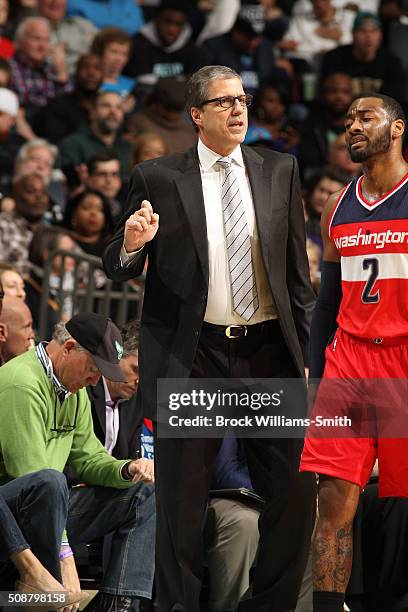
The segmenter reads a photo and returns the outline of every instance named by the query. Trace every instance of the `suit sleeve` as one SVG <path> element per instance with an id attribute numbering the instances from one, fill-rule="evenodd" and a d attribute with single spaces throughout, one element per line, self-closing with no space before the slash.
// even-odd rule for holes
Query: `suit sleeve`
<path id="1" fill-rule="evenodd" d="M 126 264 L 122 265 L 120 254 L 124 239 L 124 230 L 125 224 L 130 215 L 140 208 L 141 202 L 145 199 L 150 199 L 145 178 L 140 168 L 136 166 L 130 183 L 125 212 L 118 224 L 114 234 L 104 253 L 103 260 L 104 269 L 108 277 L 115 281 L 122 281 L 129 280 L 138 276 L 143 272 L 144 265 L 149 249 L 149 244 L 145 245 L 141 251 L 135 256 L 130 259 Z"/>
<path id="2" fill-rule="evenodd" d="M 309 333 L 312 313 L 315 301 L 314 293 L 311 286 L 308 260 L 306 250 L 305 224 L 301 196 L 301 191 L 298 167 L 296 159 L 292 158 L 292 171 L 289 208 L 287 254 L 287 285 L 290 297 L 293 316 L 305 363 L 307 363 L 308 357 Z"/>

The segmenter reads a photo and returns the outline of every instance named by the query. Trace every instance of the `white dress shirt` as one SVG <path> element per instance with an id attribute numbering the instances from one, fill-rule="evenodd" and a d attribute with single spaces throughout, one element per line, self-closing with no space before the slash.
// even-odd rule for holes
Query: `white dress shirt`
<path id="1" fill-rule="evenodd" d="M 251 190 L 242 155 L 241 147 L 237 146 L 229 156 L 232 160 L 233 168 L 239 183 L 240 192 L 245 208 L 251 246 L 252 258 L 254 269 L 259 303 L 259 307 L 248 322 L 233 311 L 230 279 L 222 209 L 221 186 L 223 170 L 217 163 L 221 156 L 208 148 L 199 139 L 198 144 L 198 152 L 206 218 L 209 268 L 209 285 L 207 305 L 204 320 L 209 323 L 229 326 L 233 324 L 237 325 L 254 324 L 267 320 L 277 318 L 276 308 L 272 296 L 262 258 L 256 223 Z M 120 258 L 122 265 L 126 265 L 140 250 L 129 254 L 122 246 Z"/>
<path id="2" fill-rule="evenodd" d="M 119 430 L 119 410 L 118 406 L 120 401 L 114 402 L 111 397 L 104 377 L 102 377 L 105 395 L 106 419 L 105 444 L 104 445 L 108 452 L 111 456 L 117 441 Z"/>
<path id="3" fill-rule="evenodd" d="M 229 156 L 232 161 L 233 169 L 238 179 L 241 198 L 244 204 L 251 245 L 252 258 L 259 302 L 259 307 L 248 322 L 233 311 L 230 279 L 222 209 L 221 186 L 224 172 L 217 162 L 221 155 L 212 151 L 199 140 L 198 149 L 207 227 L 207 235 L 209 270 L 209 285 L 207 305 L 204 320 L 210 323 L 223 325 L 240 324 L 253 324 L 270 319 L 276 318 L 276 312 L 262 259 L 256 223 L 252 196 L 240 145 Z"/>

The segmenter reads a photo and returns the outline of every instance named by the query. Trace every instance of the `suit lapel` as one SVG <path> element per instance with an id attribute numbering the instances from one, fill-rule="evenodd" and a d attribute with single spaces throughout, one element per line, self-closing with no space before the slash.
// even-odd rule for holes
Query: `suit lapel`
<path id="1" fill-rule="evenodd" d="M 203 193 L 198 157 L 196 148 L 188 150 L 179 168 L 182 173 L 175 181 L 183 207 L 185 211 L 204 276 L 208 284 L 209 273 L 208 254 L 207 229 Z"/>
<path id="2" fill-rule="evenodd" d="M 103 383 L 102 376 L 97 385 L 92 388 L 93 400 L 93 404 L 100 426 L 105 438 L 106 432 L 106 409 L 105 396 Z M 102 443 L 104 444 L 104 440 Z"/>
<path id="3" fill-rule="evenodd" d="M 243 156 L 250 183 L 258 233 L 265 266 L 267 266 L 267 262 L 271 260 L 269 256 L 270 254 L 272 235 L 271 235 L 273 208 L 271 204 L 272 199 L 271 194 L 272 184 L 271 175 L 265 176 L 263 165 L 264 159 L 255 151 L 247 147 L 242 147 Z"/>
<path id="4" fill-rule="evenodd" d="M 203 192 L 197 151 L 195 147 L 187 151 L 179 168 L 182 173 L 175 181 L 183 207 L 185 211 L 204 276 L 208 283 L 209 275 L 207 230 Z M 242 150 L 251 188 L 258 233 L 265 265 L 270 260 L 273 226 L 273 212 L 272 187 L 273 177 L 264 173 L 263 165 L 264 159 L 253 149 L 243 146 Z M 278 186 L 274 184 L 274 200 L 279 202 Z"/>

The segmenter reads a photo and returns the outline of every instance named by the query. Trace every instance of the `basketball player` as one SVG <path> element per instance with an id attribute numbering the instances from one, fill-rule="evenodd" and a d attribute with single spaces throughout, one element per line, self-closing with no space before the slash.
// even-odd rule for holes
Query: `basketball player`
<path id="1" fill-rule="evenodd" d="M 321 290 L 314 314 L 311 338 L 311 378 L 322 378 L 314 409 L 316 414 L 330 402 L 322 389 L 342 378 L 350 381 L 352 389 L 355 379 L 366 381 L 368 389 L 371 379 L 406 379 L 408 371 L 408 166 L 402 155 L 402 143 L 405 126 L 404 112 L 397 101 L 381 94 L 368 94 L 355 99 L 349 108 L 345 125 L 347 142 L 352 161 L 362 163 L 363 175 L 351 181 L 340 194 L 331 196 L 322 217 L 322 232 L 324 247 Z M 330 438 L 309 436 L 305 441 L 300 470 L 319 473 L 319 518 L 313 547 L 314 565 L 314 612 L 343 612 L 344 598 L 352 563 L 352 526 L 361 491 L 368 481 L 378 455 L 380 471 L 379 496 L 408 496 L 408 440 L 403 438 L 351 437 Z M 339 398 L 350 409 L 355 408 L 356 397 L 346 397 Z M 395 410 L 407 403 L 407 396 L 396 399 Z M 331 405 L 340 405 L 335 397 Z"/>

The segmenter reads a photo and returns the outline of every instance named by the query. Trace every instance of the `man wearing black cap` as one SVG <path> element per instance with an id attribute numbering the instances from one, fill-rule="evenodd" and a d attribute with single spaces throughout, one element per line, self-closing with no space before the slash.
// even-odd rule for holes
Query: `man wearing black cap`
<path id="1" fill-rule="evenodd" d="M 154 568 L 154 490 L 152 484 L 154 477 L 149 463 L 144 460 L 117 460 L 110 456 L 94 434 L 89 402 L 85 386 L 97 383 L 101 374 L 112 380 L 122 381 L 126 380 L 119 365 L 123 350 L 121 334 L 109 318 L 92 313 L 80 313 L 65 324 L 57 324 L 51 343 L 44 343 L 11 361 L 0 369 L 0 490 L 14 514 L 26 527 L 32 549 L 46 568 L 71 591 L 80 590 L 70 544 L 84 543 L 108 533 L 113 533 L 112 546 L 103 582 L 93 609 L 125 612 L 130 609 L 136 598 L 151 596 Z M 73 490 L 69 495 L 63 468 L 67 463 L 73 466 L 81 481 L 89 486 Z"/>

